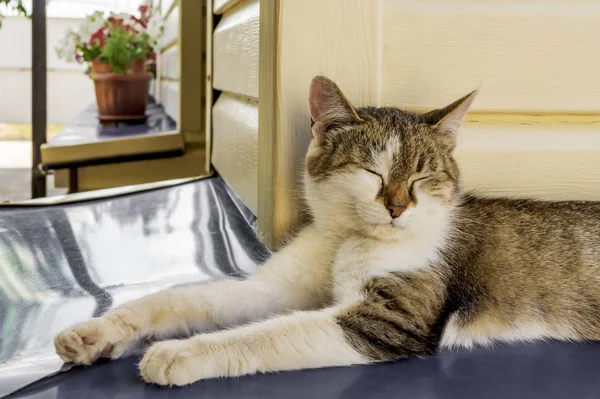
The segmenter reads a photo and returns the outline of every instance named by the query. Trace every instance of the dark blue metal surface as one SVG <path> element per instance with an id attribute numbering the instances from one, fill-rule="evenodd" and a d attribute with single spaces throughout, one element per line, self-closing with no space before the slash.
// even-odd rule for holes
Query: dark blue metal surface
<path id="1" fill-rule="evenodd" d="M 101 313 L 120 302 L 180 283 L 209 281 L 226 275 L 239 276 L 252 272 L 270 254 L 257 240 L 252 227 L 255 219 L 218 177 L 160 190 L 83 203 L 50 207 L 0 209 L 0 396 L 60 369 L 62 362 L 54 355 L 52 340 L 54 334 L 72 323 Z M 368 366 L 311 370 L 205 381 L 182 388 L 162 388 L 143 383 L 137 370 L 138 357 L 102 362 L 89 368 L 77 367 L 36 382 L 11 396 L 25 398 L 226 398 L 280 398 L 291 399 L 322 398 L 518 398 L 571 399 L 600 397 L 600 344 L 538 343 L 497 346 L 487 349 L 445 351 L 434 357 Z"/>
<path id="2" fill-rule="evenodd" d="M 98 111 L 95 103 L 89 105 L 71 121 L 67 124 L 61 132 L 47 143 L 50 145 L 56 145 L 86 143 L 90 143 L 118 138 L 157 134 L 176 130 L 177 126 L 175 121 L 167 115 L 162 105 L 158 104 L 150 97 L 146 110 L 147 120 L 140 122 L 109 124 L 104 125 L 98 122 Z"/>
<path id="3" fill-rule="evenodd" d="M 311 370 L 204 381 L 182 388 L 163 388 L 146 384 L 140 380 L 136 366 L 138 358 L 121 359 L 115 362 L 105 362 L 89 368 L 79 368 L 52 378 L 15 396 L 23 398 L 132 398 L 220 398 L 224 399 L 263 398 L 305 399 L 310 398 L 335 398 L 378 399 L 399 398 L 418 399 L 422 398 L 483 399 L 489 398 L 516 399 L 588 399 L 600 397 L 600 344 L 582 345 L 563 343 L 539 343 L 530 345 L 501 345 L 493 349 L 479 349 L 472 351 L 444 352 L 430 359 L 415 359 L 379 365 Z"/>
<path id="4" fill-rule="evenodd" d="M 150 98 L 146 107 L 146 115 L 148 118 L 142 122 L 138 122 L 111 124 L 102 125 L 98 121 L 98 109 L 95 103 L 89 105 L 64 127 L 78 131 L 85 132 L 96 132 L 95 137 L 88 137 L 86 142 L 98 140 L 104 140 L 116 137 L 134 136 L 174 131 L 177 127 L 176 123 L 165 111 L 162 105 L 156 103 L 153 98 Z M 60 133 L 49 143 L 54 144 L 54 140 L 60 140 L 61 136 Z"/>

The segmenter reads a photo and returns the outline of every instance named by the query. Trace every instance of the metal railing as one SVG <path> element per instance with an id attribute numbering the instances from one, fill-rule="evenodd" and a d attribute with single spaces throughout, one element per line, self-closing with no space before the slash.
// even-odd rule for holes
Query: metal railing
<path id="1" fill-rule="evenodd" d="M 46 42 L 47 38 L 46 29 L 46 0 L 34 0 L 32 7 L 32 102 L 32 164 L 31 187 L 31 195 L 33 199 L 46 196 L 46 176 L 40 168 L 41 162 L 41 145 L 46 143 L 47 113 L 47 71 Z"/>

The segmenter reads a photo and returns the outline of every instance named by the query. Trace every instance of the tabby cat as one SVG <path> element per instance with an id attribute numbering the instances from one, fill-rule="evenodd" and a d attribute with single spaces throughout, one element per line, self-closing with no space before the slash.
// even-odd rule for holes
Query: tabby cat
<path id="1" fill-rule="evenodd" d="M 313 138 L 306 157 L 305 194 L 313 219 L 294 240 L 245 281 L 225 280 L 206 285 L 179 287 L 126 303 L 105 315 L 68 328 L 55 338 L 56 353 L 65 361 L 89 365 L 102 355 L 117 358 L 143 337 L 165 337 L 197 331 L 208 331 L 185 339 L 173 339 L 151 344 L 139 366 L 144 381 L 164 385 L 185 385 L 202 379 L 274 371 L 371 363 L 431 354 L 443 346 L 468 346 L 500 340 L 515 341 L 548 338 L 571 340 L 600 340 L 600 202 L 543 202 L 505 198 L 494 199 L 461 193 L 458 168 L 453 155 L 458 129 L 476 95 L 475 91 L 444 108 L 419 115 L 394 108 L 354 108 L 333 81 L 319 76 L 311 82 L 309 98 Z"/>

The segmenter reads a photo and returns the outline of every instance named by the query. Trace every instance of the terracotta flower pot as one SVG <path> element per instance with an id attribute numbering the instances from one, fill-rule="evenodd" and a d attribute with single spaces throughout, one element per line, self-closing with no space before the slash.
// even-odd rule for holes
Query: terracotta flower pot
<path id="1" fill-rule="evenodd" d="M 92 72 L 91 77 L 94 81 L 96 98 L 99 114 L 99 118 L 101 122 L 112 122 L 142 120 L 146 118 L 145 112 L 149 91 L 149 85 L 152 78 L 152 74 L 145 71 L 145 60 L 134 60 L 129 71 L 122 73 L 116 73 L 112 71 L 112 65 L 102 63 L 98 60 L 92 61 Z"/>

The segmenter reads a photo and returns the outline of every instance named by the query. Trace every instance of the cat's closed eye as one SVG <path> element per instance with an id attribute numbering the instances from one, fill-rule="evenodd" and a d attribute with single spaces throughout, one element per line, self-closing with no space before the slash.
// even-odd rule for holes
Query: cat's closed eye
<path id="1" fill-rule="evenodd" d="M 410 196 L 413 201 L 415 200 L 415 194 L 414 190 L 415 188 L 415 184 L 420 181 L 423 181 L 432 177 L 432 175 L 423 175 L 425 176 L 420 176 L 416 178 L 410 180 L 409 192 Z"/>
<path id="2" fill-rule="evenodd" d="M 364 170 L 374 175 L 379 177 L 383 186 L 384 183 L 383 176 L 381 174 L 374 171 L 370 169 L 364 168 Z"/>

